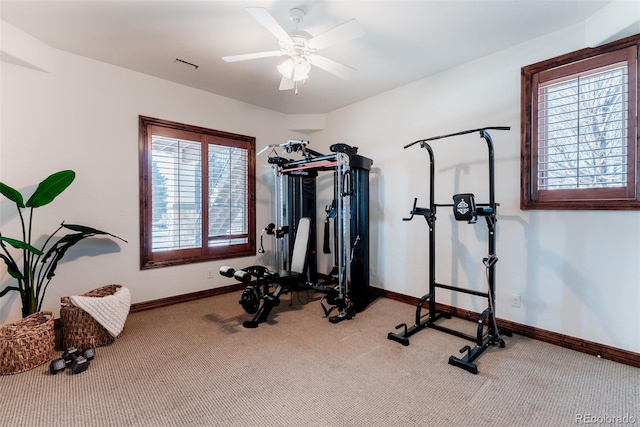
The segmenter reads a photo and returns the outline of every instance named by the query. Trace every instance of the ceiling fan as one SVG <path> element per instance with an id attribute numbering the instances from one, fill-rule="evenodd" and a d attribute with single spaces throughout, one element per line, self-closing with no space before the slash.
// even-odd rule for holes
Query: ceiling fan
<path id="1" fill-rule="evenodd" d="M 296 30 L 289 33 L 282 28 L 275 19 L 265 8 L 257 7 L 248 7 L 244 9 L 276 37 L 279 42 L 279 50 L 228 56 L 221 57 L 225 62 L 233 62 L 270 57 L 287 56 L 289 57 L 277 67 L 282 77 L 279 90 L 290 90 L 295 88 L 297 93 L 297 82 L 306 81 L 312 65 L 329 72 L 344 79 L 350 79 L 358 70 L 317 54 L 316 52 L 332 45 L 348 41 L 363 36 L 364 32 L 359 23 L 354 19 L 345 22 L 323 33 L 313 37 L 308 33 L 297 28 L 299 23 L 303 21 L 306 12 L 296 7 L 290 10 L 290 18 L 296 25 Z"/>

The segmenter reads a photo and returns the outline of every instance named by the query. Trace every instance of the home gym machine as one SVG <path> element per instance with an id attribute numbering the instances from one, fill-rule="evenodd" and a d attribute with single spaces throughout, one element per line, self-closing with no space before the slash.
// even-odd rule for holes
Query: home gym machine
<path id="1" fill-rule="evenodd" d="M 291 140 L 284 143 L 270 145 L 261 150 L 258 155 L 271 150 L 268 161 L 274 172 L 274 223 L 269 224 L 262 232 L 259 252 L 264 252 L 262 241 L 264 234 L 275 236 L 275 270 L 270 270 L 263 266 L 251 266 L 236 270 L 231 267 L 222 267 L 220 272 L 223 276 L 233 277 L 247 285 L 239 302 L 248 313 L 255 314 L 253 320 L 244 322 L 244 327 L 256 327 L 267 319 L 273 307 L 278 305 L 280 295 L 298 290 L 311 289 L 325 294 L 320 304 L 332 324 L 351 318 L 358 312 L 363 310 L 374 297 L 369 287 L 369 176 L 372 160 L 357 154 L 358 148 L 343 144 L 335 144 L 330 147 L 331 154 L 325 155 L 308 148 L 309 141 Z M 321 172 L 332 172 L 334 198 L 331 211 L 334 227 L 334 266 L 330 275 L 322 282 L 318 282 L 316 238 L 316 180 Z M 298 271 L 293 280 L 283 278 L 283 271 L 287 277 L 294 266 L 300 224 L 305 224 L 307 218 L 309 223 L 309 234 L 303 271 Z M 277 149 L 283 149 L 287 154 L 298 153 L 303 157 L 297 160 L 281 156 Z M 327 231 L 325 231 L 324 253 L 327 253 Z M 336 308 L 337 315 L 328 316 Z M 322 301 L 326 301 L 331 308 L 326 308 Z M 327 217 L 325 227 L 330 223 Z M 275 284 L 275 291 L 269 290 Z"/>
<path id="2" fill-rule="evenodd" d="M 406 149 L 416 144 L 427 150 L 430 162 L 429 208 L 419 207 L 415 197 L 409 218 L 403 218 L 404 221 L 410 221 L 416 216 L 424 216 L 429 229 L 429 292 L 420 299 L 416 308 L 415 324 L 409 328 L 404 322 L 396 326 L 396 330 L 403 329 L 399 333 L 389 332 L 387 338 L 408 346 L 410 336 L 425 328 L 432 328 L 475 342 L 475 348 L 466 345 L 460 349 L 460 353 L 467 353 L 461 358 L 450 356 L 449 364 L 462 368 L 474 374 L 478 373 L 475 361 L 490 345 L 506 346 L 500 334 L 510 336 L 509 331 L 500 331 L 497 325 L 495 314 L 495 265 L 498 260 L 495 250 L 496 242 L 496 215 L 498 205 L 495 200 L 494 155 L 493 143 L 488 130 L 510 130 L 510 127 L 501 126 L 476 129 L 419 140 L 405 146 Z M 436 282 L 436 248 L 435 229 L 437 208 L 442 207 L 452 208 L 455 220 L 475 224 L 479 216 L 485 218 L 488 231 L 488 255 L 481 260 L 486 268 L 488 291 L 484 292 L 444 284 Z M 486 141 L 488 149 L 489 177 L 489 203 L 476 203 L 474 193 L 458 194 L 453 196 L 453 204 L 436 204 L 434 199 L 435 189 L 435 171 L 434 152 L 428 141 L 435 140 L 477 132 Z M 443 289 L 487 298 L 487 307 L 481 314 L 477 322 L 477 332 L 475 336 L 436 323 L 443 318 L 452 318 L 450 313 L 438 310 L 436 303 L 436 289 Z M 428 304 L 428 313 L 422 313 L 425 304 Z"/>

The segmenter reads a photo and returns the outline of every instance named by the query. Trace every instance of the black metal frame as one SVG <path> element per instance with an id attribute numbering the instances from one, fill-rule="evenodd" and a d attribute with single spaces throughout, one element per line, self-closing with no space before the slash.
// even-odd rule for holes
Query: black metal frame
<path id="1" fill-rule="evenodd" d="M 259 154 L 270 148 L 284 147 L 288 153 L 301 152 L 304 158 L 299 160 L 288 159 L 277 155 L 267 158 L 274 171 L 275 197 L 275 224 L 269 224 L 262 232 L 276 237 L 276 271 L 271 271 L 262 266 L 252 266 L 237 270 L 224 265 L 220 270 L 220 275 L 234 278 L 248 284 L 242 295 L 240 303 L 247 312 L 255 315 L 252 321 L 243 322 L 245 327 L 254 328 L 266 320 L 273 307 L 279 304 L 281 295 L 297 290 L 312 289 L 327 294 L 323 299 L 330 305 L 330 310 L 321 304 L 326 316 L 332 324 L 352 318 L 356 312 L 362 311 L 376 296 L 369 287 L 369 184 L 368 177 L 373 161 L 357 154 L 358 148 L 343 144 L 335 144 L 330 147 L 332 154 L 324 155 L 308 148 L 308 141 L 290 140 L 285 143 L 271 145 L 262 150 Z M 330 278 L 321 283 L 317 282 L 316 233 L 316 180 L 318 173 L 325 171 L 334 172 L 334 198 L 337 203 L 334 232 L 335 240 L 336 279 Z M 306 268 L 304 273 L 284 279 L 278 272 L 287 271 L 290 264 L 298 222 L 303 217 L 309 217 L 311 233 L 307 249 Z M 270 292 L 270 287 L 274 284 L 278 285 L 274 292 Z M 336 308 L 338 315 L 328 316 Z"/>
<path id="2" fill-rule="evenodd" d="M 312 218 L 313 239 L 309 248 L 309 263 L 311 276 L 308 287 L 327 295 L 322 299 L 329 304 L 331 308 L 322 307 L 330 322 L 337 323 L 351 318 L 358 312 L 364 310 L 369 303 L 378 296 L 370 289 L 369 264 L 369 172 L 373 163 L 371 159 L 357 154 L 359 148 L 340 143 L 330 146 L 332 154 L 326 155 L 305 148 L 308 153 L 302 160 L 286 160 L 278 162 L 278 174 L 289 177 L 288 198 L 289 204 L 287 213 L 291 221 L 297 218 L 294 200 L 303 199 L 308 201 L 311 212 L 305 215 Z M 335 243 L 336 278 L 328 278 L 323 284 L 313 280 L 317 272 L 311 270 L 317 267 L 315 230 L 317 225 L 315 212 L 315 192 L 314 181 L 320 172 L 334 172 L 334 199 L 337 203 L 334 233 Z M 312 180 L 306 186 L 291 185 L 291 178 L 301 172 Z M 336 308 L 338 313 L 332 317 L 328 315 Z M 301 189 L 300 194 L 293 196 L 297 188 Z M 313 193 L 312 198 L 305 194 L 306 192 Z M 270 164 L 276 162 L 270 159 Z"/>
<path id="3" fill-rule="evenodd" d="M 389 332 L 387 338 L 408 346 L 410 336 L 425 328 L 431 328 L 476 342 L 474 349 L 466 344 L 459 353 L 467 353 L 461 358 L 450 356 L 448 363 L 476 374 L 477 366 L 474 362 L 489 346 L 498 344 L 503 348 L 505 344 L 500 334 L 510 335 L 508 331 L 498 330 L 495 318 L 495 264 L 498 259 L 495 254 L 496 242 L 496 215 L 498 205 L 495 201 L 494 152 L 493 142 L 487 130 L 510 130 L 510 127 L 485 127 L 416 141 L 405 146 L 405 149 L 419 143 L 421 148 L 425 148 L 429 155 L 430 165 L 429 208 L 417 207 L 417 198 L 415 198 L 409 218 L 403 218 L 404 221 L 411 221 L 415 215 L 424 216 L 429 228 L 429 292 L 420 299 L 416 308 L 415 324 L 409 328 L 405 323 L 396 326 L 396 330 L 403 329 L 400 333 Z M 438 207 L 456 208 L 454 204 L 435 204 L 435 165 L 433 148 L 426 142 L 475 132 L 479 132 L 481 137 L 486 141 L 488 149 L 489 177 L 489 203 L 475 205 L 475 209 L 471 214 L 472 218 L 467 222 L 474 223 L 477 216 L 485 217 L 488 230 L 488 256 L 482 260 L 487 269 L 488 292 L 484 292 L 438 283 L 435 276 L 436 262 L 436 240 L 435 236 L 436 214 Z M 487 307 L 481 314 L 478 320 L 476 336 L 470 335 L 435 323 L 444 318 L 451 318 L 451 314 L 438 310 L 436 304 L 436 288 L 449 290 L 487 298 Z M 422 314 L 423 306 L 428 302 L 428 314 Z"/>

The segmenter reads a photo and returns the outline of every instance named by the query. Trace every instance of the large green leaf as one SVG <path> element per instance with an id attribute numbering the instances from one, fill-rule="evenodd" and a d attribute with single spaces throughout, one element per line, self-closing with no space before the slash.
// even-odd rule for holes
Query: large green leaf
<path id="1" fill-rule="evenodd" d="M 23 208 L 25 207 L 22 195 L 20 192 L 9 186 L 5 184 L 0 182 L 0 193 L 10 200 L 16 203 L 19 208 Z"/>
<path id="2" fill-rule="evenodd" d="M 51 175 L 41 182 L 33 194 L 26 203 L 27 207 L 37 208 L 38 207 L 43 206 L 51 202 L 71 184 L 75 178 L 75 172 L 70 170 L 64 170 Z"/>
<path id="3" fill-rule="evenodd" d="M 18 240 L 2 236 L 0 236 L 0 241 L 4 241 L 12 246 L 17 249 L 28 250 L 28 251 L 37 255 L 42 255 L 43 252 L 27 243 L 23 241 Z"/>

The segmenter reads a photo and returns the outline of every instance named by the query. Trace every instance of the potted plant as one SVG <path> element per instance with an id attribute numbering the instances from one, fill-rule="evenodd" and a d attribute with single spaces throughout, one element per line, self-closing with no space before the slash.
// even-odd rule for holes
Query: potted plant
<path id="1" fill-rule="evenodd" d="M 61 223 L 59 227 L 48 237 L 40 249 L 33 246 L 32 241 L 32 231 L 33 209 L 49 204 L 71 184 L 75 178 L 75 172 L 70 170 L 64 170 L 51 175 L 41 182 L 26 203 L 21 193 L 0 181 L 0 193 L 5 197 L 15 203 L 17 208 L 22 227 L 22 239 L 9 238 L 0 234 L 0 246 L 2 250 L 0 256 L 6 264 L 9 275 L 17 280 L 17 286 L 6 285 L 0 292 L 0 298 L 13 290 L 20 293 L 22 305 L 22 316 L 26 317 L 41 310 L 47 288 L 54 275 L 58 264 L 70 247 L 82 240 L 89 237 L 100 235 L 110 236 L 126 242 L 126 240 L 112 234 L 86 226 Z M 8 245 L 22 252 L 22 259 L 16 259 L 9 250 Z M 72 231 L 55 241 L 54 236 L 63 229 Z M 23 210 L 28 210 L 28 219 L 23 214 Z"/>

